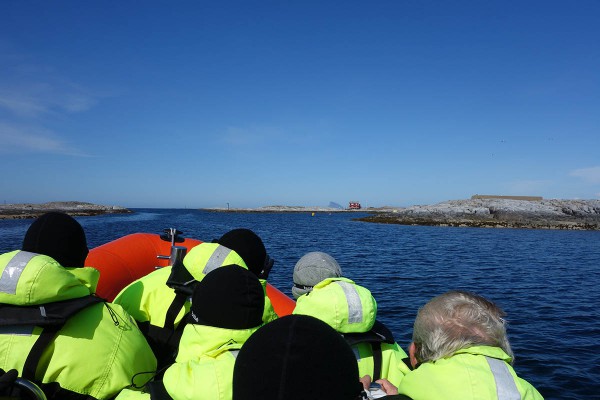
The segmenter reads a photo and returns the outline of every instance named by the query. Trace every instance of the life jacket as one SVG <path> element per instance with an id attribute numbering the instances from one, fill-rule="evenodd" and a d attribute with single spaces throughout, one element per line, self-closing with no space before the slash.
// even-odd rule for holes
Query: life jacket
<path id="1" fill-rule="evenodd" d="M 401 360 L 408 356 L 395 342 L 393 335 L 390 330 L 381 323 L 376 321 L 377 305 L 376 301 L 369 290 L 346 278 L 327 278 L 314 286 L 312 291 L 298 298 L 293 313 L 308 315 L 321 319 L 342 335 L 353 349 L 357 358 L 360 375 L 371 375 L 374 381 L 380 378 L 387 378 L 397 385 L 405 374 L 409 372 L 408 366 Z M 373 366 L 371 372 L 368 358 L 372 358 Z M 391 374 L 394 379 L 390 379 Z"/>
<path id="2" fill-rule="evenodd" d="M 347 343 L 353 348 L 361 343 L 365 343 L 371 346 L 374 370 L 371 379 L 374 382 L 380 379 L 383 365 L 383 361 L 382 344 L 385 343 L 392 345 L 396 343 L 395 342 L 392 332 L 382 323 L 376 320 L 373 326 L 369 331 L 360 333 L 346 333 L 342 334 Z"/>
<path id="3" fill-rule="evenodd" d="M 259 327 L 244 329 L 227 329 L 189 323 L 184 330 L 176 362 L 169 367 L 164 374 L 163 379 L 158 378 L 146 384 L 143 390 L 146 399 L 159 400 L 175 398 L 185 398 L 230 399 L 232 395 L 233 370 L 237 356 L 244 343 Z M 141 398 L 140 394 L 126 389 L 117 398 L 118 400 L 137 399 Z"/>
<path id="4" fill-rule="evenodd" d="M 50 257 L 23 251 L 15 251 L 0 255 L 0 345 L 2 354 L 0 368 L 13 368 L 22 372 L 23 377 L 38 383 L 50 399 L 106 399 L 111 398 L 140 374 L 156 369 L 156 360 L 145 340 L 128 314 L 119 305 L 110 305 L 93 294 L 100 274 L 93 268 L 64 268 Z"/>
<path id="5" fill-rule="evenodd" d="M 247 269 L 246 265 L 242 259 L 236 252 L 216 243 L 209 243 L 205 242 L 196 246 L 183 258 L 183 262 L 175 262 L 174 265 L 162 268 L 132 283 L 117 295 L 114 303 L 121 304 L 138 322 L 138 326 L 146 338 L 158 360 L 159 371 L 171 364 L 176 354 L 183 330 L 187 323 L 190 306 L 189 299 L 196 284 L 203 279 L 206 274 L 221 266 L 235 264 Z"/>
<path id="6" fill-rule="evenodd" d="M 80 394 L 61 388 L 58 383 L 44 384 L 35 378 L 40 360 L 44 352 L 50 345 L 55 338 L 58 332 L 64 325 L 70 317 L 86 308 L 106 301 L 93 295 L 84 297 L 32 306 L 24 306 L 0 304 L 0 326 L 4 327 L 13 326 L 37 326 L 43 328 L 41 333 L 31 349 L 26 359 L 21 376 L 39 385 L 49 398 L 63 399 L 92 399 L 92 397 Z"/>
<path id="7" fill-rule="evenodd" d="M 2 274 L 0 285 L 4 296 L 13 295 L 18 304 L 10 304 L 0 303 L 0 327 L 7 329 L 39 326 L 42 330 L 28 354 L 21 373 L 21 377 L 40 386 L 49 398 L 58 398 L 80 399 L 93 398 L 61 388 L 59 383 L 46 383 L 36 380 L 36 373 L 43 354 L 54 340 L 58 332 L 62 328 L 69 318 L 86 308 L 106 301 L 92 294 L 81 297 L 69 298 L 64 300 L 54 301 L 38 304 L 30 304 L 31 300 L 28 300 L 16 292 L 23 271 L 30 261 L 39 256 L 38 254 L 21 251 L 13 253 Z M 43 255 L 42 263 L 53 260 Z"/>

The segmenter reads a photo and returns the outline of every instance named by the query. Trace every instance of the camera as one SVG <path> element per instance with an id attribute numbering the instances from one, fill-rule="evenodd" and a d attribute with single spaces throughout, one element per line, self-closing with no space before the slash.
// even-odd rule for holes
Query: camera
<path id="1" fill-rule="evenodd" d="M 366 395 L 365 399 L 374 400 L 372 399 L 377 399 L 383 397 L 387 395 L 383 390 L 381 385 L 373 381 L 370 385 L 368 390 L 364 390 L 365 395 Z"/>

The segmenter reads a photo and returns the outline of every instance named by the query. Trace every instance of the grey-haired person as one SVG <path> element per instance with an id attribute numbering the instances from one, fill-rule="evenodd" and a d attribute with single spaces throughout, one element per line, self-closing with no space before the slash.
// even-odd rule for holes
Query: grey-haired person
<path id="1" fill-rule="evenodd" d="M 478 400 L 515 399 L 538 400 L 544 397 L 529 383 L 518 376 L 512 366 L 514 358 L 507 336 L 503 310 L 492 302 L 479 295 L 464 291 L 450 291 L 432 299 L 419 310 L 413 327 L 413 340 L 409 348 L 410 360 L 414 370 L 405 376 L 398 387 L 399 393 L 421 400 L 446 398 L 447 399 Z"/>

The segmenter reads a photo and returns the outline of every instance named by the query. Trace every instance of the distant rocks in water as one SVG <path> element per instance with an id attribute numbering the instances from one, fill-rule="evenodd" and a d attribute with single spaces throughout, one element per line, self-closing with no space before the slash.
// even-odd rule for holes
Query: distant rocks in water
<path id="1" fill-rule="evenodd" d="M 387 212 L 374 214 L 360 219 L 361 221 L 410 225 L 452 226 L 459 227 L 531 228 L 540 229 L 600 230 L 600 200 L 533 200 L 491 199 L 476 199 L 447 201 L 433 205 L 417 206 L 395 209 Z"/>
<path id="2" fill-rule="evenodd" d="M 52 202 L 37 204 L 30 203 L 22 204 L 0 204 L 0 219 L 22 219 L 35 218 L 47 212 L 54 211 L 64 212 L 72 216 L 89 216 L 105 214 L 132 213 L 129 209 L 118 206 L 110 206 L 100 205 L 84 202 L 69 201 L 67 202 Z"/>

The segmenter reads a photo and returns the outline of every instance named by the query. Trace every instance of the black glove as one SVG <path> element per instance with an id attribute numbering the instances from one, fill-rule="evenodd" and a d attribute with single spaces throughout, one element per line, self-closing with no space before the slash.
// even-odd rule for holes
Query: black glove
<path id="1" fill-rule="evenodd" d="M 6 372 L 0 368 L 0 395 L 9 395 L 14 383 L 18 376 L 18 372 L 16 369 L 12 369 Z"/>

